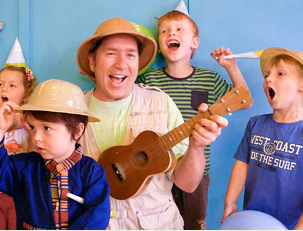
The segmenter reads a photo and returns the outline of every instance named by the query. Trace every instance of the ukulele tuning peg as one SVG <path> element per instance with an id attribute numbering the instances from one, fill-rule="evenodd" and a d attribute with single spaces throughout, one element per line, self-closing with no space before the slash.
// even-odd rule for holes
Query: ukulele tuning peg
<path id="1" fill-rule="evenodd" d="M 230 108 L 226 108 L 227 111 L 231 111 L 231 109 Z"/>
<path id="2" fill-rule="evenodd" d="M 223 99 L 221 99 L 220 102 L 223 103 L 226 101 Z"/>
<path id="3" fill-rule="evenodd" d="M 238 94 L 239 92 L 239 90 L 235 90 L 235 93 Z"/>
<path id="4" fill-rule="evenodd" d="M 242 100 L 242 103 L 245 104 L 246 104 L 246 100 Z"/>
<path id="5" fill-rule="evenodd" d="M 232 113 L 228 113 L 229 116 L 232 116 Z"/>

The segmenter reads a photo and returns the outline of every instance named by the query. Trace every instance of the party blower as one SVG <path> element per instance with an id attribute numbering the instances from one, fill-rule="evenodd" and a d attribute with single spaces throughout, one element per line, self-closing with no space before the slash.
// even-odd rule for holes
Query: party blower
<path id="1" fill-rule="evenodd" d="M 237 54 L 229 55 L 224 56 L 224 59 L 228 59 L 241 58 L 249 58 L 253 59 L 260 58 L 261 54 L 262 54 L 263 50 L 259 50 L 259 51 L 250 52 Z"/>

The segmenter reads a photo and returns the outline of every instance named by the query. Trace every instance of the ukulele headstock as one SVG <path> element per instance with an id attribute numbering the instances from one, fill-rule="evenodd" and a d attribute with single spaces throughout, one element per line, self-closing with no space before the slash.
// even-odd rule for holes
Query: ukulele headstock
<path id="1" fill-rule="evenodd" d="M 209 108 L 211 114 L 216 115 L 223 115 L 231 113 L 244 107 L 248 105 L 253 102 L 253 99 L 251 98 L 250 91 L 246 89 L 240 85 L 234 88 L 226 94 L 221 98 L 214 104 Z"/>

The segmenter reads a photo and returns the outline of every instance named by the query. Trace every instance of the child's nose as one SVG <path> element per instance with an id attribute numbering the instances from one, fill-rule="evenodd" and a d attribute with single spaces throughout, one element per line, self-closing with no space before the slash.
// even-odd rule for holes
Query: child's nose
<path id="1" fill-rule="evenodd" d="M 1 88 L 2 91 L 7 91 L 7 89 L 8 89 L 6 85 L 2 85 Z"/>
<path id="2" fill-rule="evenodd" d="M 273 76 L 272 75 L 268 75 L 266 78 L 266 80 L 268 83 L 272 83 L 273 81 Z"/>
<path id="3" fill-rule="evenodd" d="M 174 30 L 170 30 L 169 33 L 170 36 L 175 35 L 176 35 L 175 31 Z"/>
<path id="4" fill-rule="evenodd" d="M 34 141 L 42 141 L 42 137 L 40 133 L 36 131 L 34 132 L 33 133 L 33 137 Z"/>

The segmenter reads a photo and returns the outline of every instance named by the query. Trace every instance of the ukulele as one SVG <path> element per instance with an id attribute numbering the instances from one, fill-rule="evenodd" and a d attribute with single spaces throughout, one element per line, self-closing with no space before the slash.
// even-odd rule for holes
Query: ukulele
<path id="1" fill-rule="evenodd" d="M 197 121 L 201 118 L 210 118 L 211 115 L 222 115 L 230 113 L 239 109 L 253 102 L 249 91 L 241 86 L 238 86 L 226 94 L 214 104 L 204 113 L 198 112 L 198 114 L 184 123 L 162 136 L 157 135 L 154 131 L 144 131 L 138 135 L 130 145 L 126 145 L 114 146 L 105 150 L 99 157 L 98 162 L 105 169 L 107 178 L 111 191 L 110 195 L 114 198 L 120 200 L 125 200 L 138 194 L 148 183 L 152 178 L 153 175 L 170 171 L 175 166 L 175 155 L 169 150 L 184 139 L 190 136 Z"/>

